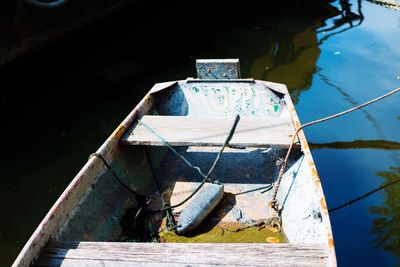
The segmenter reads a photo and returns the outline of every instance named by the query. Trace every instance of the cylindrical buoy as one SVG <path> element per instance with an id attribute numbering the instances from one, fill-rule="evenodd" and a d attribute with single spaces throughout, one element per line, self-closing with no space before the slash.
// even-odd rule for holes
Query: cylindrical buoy
<path id="1" fill-rule="evenodd" d="M 218 204 L 222 200 L 223 196 L 224 188 L 222 184 L 216 184 L 206 183 L 197 193 L 192 200 L 185 209 L 183 209 L 179 216 L 177 225 L 177 232 L 180 234 L 193 230 L 199 226 L 200 224 L 207 216 Z"/>

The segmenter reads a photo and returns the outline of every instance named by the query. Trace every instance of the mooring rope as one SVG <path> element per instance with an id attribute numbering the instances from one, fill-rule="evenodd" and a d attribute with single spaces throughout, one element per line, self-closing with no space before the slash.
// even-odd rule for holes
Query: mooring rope
<path id="1" fill-rule="evenodd" d="M 92 153 L 89 157 L 89 159 L 93 157 L 98 157 L 110 171 L 111 172 L 113 176 L 122 187 L 134 195 L 138 203 L 142 206 L 144 206 L 148 204 L 148 199 L 135 191 L 123 182 L 113 169 L 101 154 L 97 153 Z"/>
<path id="2" fill-rule="evenodd" d="M 145 127 L 147 129 L 154 135 L 167 147 L 178 157 L 186 163 L 189 167 L 195 169 L 204 179 L 207 175 L 203 173 L 201 169 L 197 166 L 194 165 L 185 158 L 187 157 L 184 156 L 175 149 L 160 135 L 153 129 L 148 125 L 141 120 L 139 119 L 137 119 L 139 123 Z"/>
<path id="3" fill-rule="evenodd" d="M 164 207 L 155 211 L 158 212 L 163 211 L 175 208 L 181 206 L 194 196 L 201 188 L 209 178 L 221 156 L 224 150 L 232 138 L 238 123 L 240 119 L 240 115 L 236 115 L 234 122 L 226 139 L 207 174 L 205 175 L 199 167 L 194 165 L 187 160 L 183 155 L 173 148 L 171 144 L 167 141 L 153 129 L 141 120 L 137 119 L 140 124 L 141 124 L 162 141 L 164 145 L 170 149 L 176 156 L 180 158 L 190 167 L 198 171 L 203 178 L 200 184 L 192 193 L 179 203 L 171 206 Z"/>
<path id="4" fill-rule="evenodd" d="M 364 107 L 378 101 L 391 95 L 399 91 L 400 91 L 400 87 L 385 94 L 357 106 L 341 112 L 334 114 L 330 116 L 306 123 L 302 125 L 296 130 L 294 134 L 286 155 L 279 172 L 272 198 L 269 205 L 271 207 L 276 211 L 279 209 L 277 200 L 277 196 L 281 181 L 285 170 L 287 166 L 288 160 L 299 131 L 306 127 L 326 121 L 332 119 L 336 118 L 351 112 Z"/>
<path id="5" fill-rule="evenodd" d="M 171 209 L 166 209 L 169 205 L 165 200 L 163 195 L 161 191 L 161 187 L 157 178 L 148 150 L 145 146 L 144 151 L 148 162 L 153 179 L 154 182 L 162 204 L 162 209 L 166 210 L 167 226 L 168 230 L 173 230 L 176 226 L 174 218 Z"/>

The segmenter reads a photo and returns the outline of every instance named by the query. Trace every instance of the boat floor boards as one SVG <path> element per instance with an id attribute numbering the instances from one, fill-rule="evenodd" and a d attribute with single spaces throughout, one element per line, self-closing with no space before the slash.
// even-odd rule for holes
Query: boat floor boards
<path id="1" fill-rule="evenodd" d="M 132 243 L 110 242 L 64 242 L 60 243 L 52 243 L 48 246 L 35 263 L 35 266 L 153 266 L 218 266 L 222 265 L 233 266 L 327 266 L 328 252 L 324 245 L 318 244 L 291 244 L 287 243 L 279 244 L 257 244 L 247 243 L 243 244 L 231 243 L 215 243 L 211 244 L 203 243 Z"/>

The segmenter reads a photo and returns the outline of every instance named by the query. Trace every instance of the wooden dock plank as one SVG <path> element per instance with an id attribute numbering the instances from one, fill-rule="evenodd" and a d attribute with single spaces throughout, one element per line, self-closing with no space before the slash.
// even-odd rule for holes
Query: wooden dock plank
<path id="1" fill-rule="evenodd" d="M 142 121 L 153 129 L 173 146 L 221 146 L 224 142 L 231 128 L 234 121 L 234 117 L 200 117 L 178 116 L 149 116 L 147 115 L 142 117 Z M 230 143 L 232 145 L 250 147 L 267 147 L 271 145 L 282 147 L 286 147 L 290 145 L 295 130 L 293 125 L 288 117 L 241 117 L 233 137 Z M 143 125 L 136 123 L 127 132 L 121 140 L 122 144 L 141 145 L 163 145 L 162 140 Z"/>
<path id="2" fill-rule="evenodd" d="M 224 265 L 234 266 L 326 266 L 328 257 L 326 245 L 320 244 L 292 244 L 288 243 L 280 244 L 227 243 L 138 243 L 116 242 L 69 242 L 67 243 L 52 243 L 41 255 L 34 265 L 39 266 L 93 266 L 102 264 L 104 266 L 216 266 Z"/>

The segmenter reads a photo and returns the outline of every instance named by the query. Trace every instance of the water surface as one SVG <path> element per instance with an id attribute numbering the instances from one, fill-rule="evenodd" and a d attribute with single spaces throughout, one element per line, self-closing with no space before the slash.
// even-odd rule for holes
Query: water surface
<path id="1" fill-rule="evenodd" d="M 0 266 L 9 266 L 50 207 L 86 161 L 89 154 L 95 151 L 155 82 L 172 80 L 195 76 L 194 58 L 240 58 L 242 76 L 268 80 L 287 84 L 297 109 L 300 119 L 304 123 L 354 106 L 400 86 L 400 13 L 366 1 L 287 1 L 261 6 L 256 1 L 243 3 L 233 12 L 225 10 L 228 3 L 212 4 L 206 1 L 194 9 L 180 3 L 172 1 L 167 3 L 152 3 L 129 9 L 6 69 L 0 73 L 0 109 L 3 141 L 0 165 L 1 180 L 0 193 Z M 329 209 L 384 184 L 400 178 L 400 157 L 399 152 L 400 134 L 400 96 L 398 95 L 344 117 L 305 129 L 307 138 L 314 145 L 313 156 L 320 175 Z M 339 266 L 365 265 L 400 265 L 400 182 L 345 208 L 330 214 Z"/>

